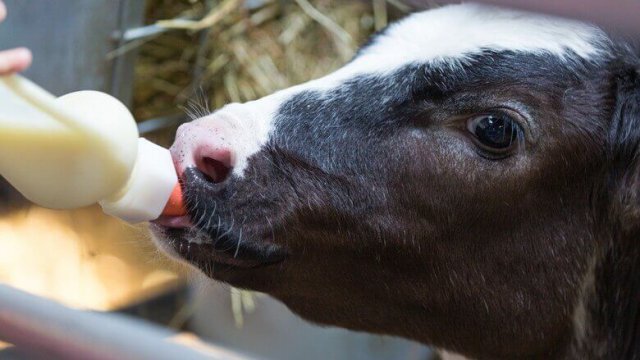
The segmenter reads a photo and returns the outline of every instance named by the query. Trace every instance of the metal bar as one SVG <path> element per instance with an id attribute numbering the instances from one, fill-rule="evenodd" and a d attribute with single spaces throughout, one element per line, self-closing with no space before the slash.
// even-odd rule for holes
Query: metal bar
<path id="1" fill-rule="evenodd" d="M 157 36 L 163 33 L 171 31 L 176 31 L 180 29 L 178 29 L 160 26 L 155 24 L 148 25 L 130 28 L 123 31 L 119 30 L 115 31 L 112 35 L 112 39 L 120 42 L 127 43 L 138 40 L 144 40 L 148 38 Z M 195 18 L 192 16 L 187 16 L 185 17 L 179 17 L 175 20 L 192 20 Z"/>
<path id="2" fill-rule="evenodd" d="M 63 0 L 59 1 L 45 0 L 3 0 L 9 10 L 10 15 L 0 26 L 0 49 L 24 46 L 30 48 L 34 56 L 34 63 L 24 74 L 29 78 L 57 96 L 81 89 L 107 91 L 109 86 L 108 74 L 112 65 L 103 58 L 113 48 L 109 38 L 119 22 L 118 13 L 119 1 L 109 0 Z"/>
<path id="3" fill-rule="evenodd" d="M 111 72 L 108 78 L 108 92 L 112 95 L 121 100 L 125 105 L 129 106 L 131 102 L 133 90 L 132 82 L 134 73 L 134 63 L 137 51 L 135 50 L 125 52 L 111 59 Z M 128 29 L 142 24 L 144 15 L 144 1 L 124 0 L 118 1 L 118 29 L 122 34 Z M 117 39 L 113 44 L 112 50 L 120 49 L 127 43 L 122 39 Z"/>
<path id="4" fill-rule="evenodd" d="M 186 118 L 185 114 L 176 114 L 172 115 L 154 118 L 142 121 L 138 123 L 138 130 L 141 136 L 142 135 L 159 130 L 185 122 Z"/>
<path id="5" fill-rule="evenodd" d="M 118 32 L 114 33 L 113 37 L 117 40 L 126 42 L 130 42 L 136 40 L 140 40 L 155 36 L 168 31 L 172 30 L 172 29 L 154 24 L 145 26 L 132 28 L 128 29 L 122 33 Z"/>
<path id="6" fill-rule="evenodd" d="M 177 31 L 182 29 L 160 26 L 156 24 L 152 24 L 148 25 L 136 27 L 123 30 L 117 30 L 112 35 L 112 39 L 116 41 L 121 41 L 126 43 L 138 40 L 142 40 L 159 35 L 166 32 L 173 31 Z M 243 7 L 250 10 L 262 7 L 267 3 L 273 0 L 246 0 Z M 172 19 L 173 20 L 195 20 L 196 16 L 183 16 Z M 211 2 L 206 2 L 205 6 L 206 10 L 205 13 L 211 9 Z"/>
<path id="7" fill-rule="evenodd" d="M 90 359 L 102 360 L 121 359 L 207 359 L 248 360 L 248 357 L 231 351 L 215 347 L 215 351 L 198 351 L 189 347 L 170 342 L 165 339 L 177 335 L 172 331 L 121 315 L 81 311 L 68 308 L 52 301 L 29 294 L 5 285 L 0 285 L 0 339 L 15 345 L 17 349 L 43 358 Z"/>

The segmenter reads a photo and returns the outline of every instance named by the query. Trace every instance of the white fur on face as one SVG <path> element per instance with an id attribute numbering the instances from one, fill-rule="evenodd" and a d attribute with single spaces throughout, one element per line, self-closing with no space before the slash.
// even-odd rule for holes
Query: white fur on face
<path id="1" fill-rule="evenodd" d="M 470 56 L 485 51 L 508 51 L 537 54 L 548 54 L 562 58 L 569 55 L 589 59 L 598 56 L 599 46 L 608 39 L 600 29 L 583 23 L 560 18 L 473 4 L 452 5 L 414 14 L 392 25 L 361 52 L 357 58 L 339 70 L 322 78 L 286 89 L 264 98 L 241 105 L 252 117 L 239 117 L 244 121 L 251 121 L 240 126 L 246 130 L 237 141 L 242 143 L 242 154 L 237 154 L 234 175 L 241 176 L 247 164 L 248 157 L 258 152 L 267 141 L 274 126 L 274 120 L 281 105 L 297 93 L 308 90 L 325 91 L 337 88 L 346 81 L 360 75 L 385 75 L 408 65 L 434 63 L 454 69 L 465 62 Z"/>
<path id="2" fill-rule="evenodd" d="M 392 25 L 352 63 L 337 72 L 342 78 L 364 73 L 387 73 L 409 64 L 420 64 L 434 62 L 440 62 L 452 67 L 465 61 L 471 55 L 480 53 L 484 50 L 521 52 L 534 54 L 549 53 L 562 58 L 570 52 L 587 59 L 598 53 L 598 45 L 605 37 L 601 30 L 583 23 L 547 16 L 474 4 L 463 4 L 449 6 L 414 14 Z"/>

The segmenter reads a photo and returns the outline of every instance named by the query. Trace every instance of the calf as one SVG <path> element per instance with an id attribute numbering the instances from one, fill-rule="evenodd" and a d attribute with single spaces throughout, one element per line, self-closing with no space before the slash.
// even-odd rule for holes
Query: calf
<path id="1" fill-rule="evenodd" d="M 449 6 L 409 16 L 374 37 L 351 62 L 333 74 L 245 104 L 232 104 L 179 128 L 172 152 L 181 177 L 189 216 L 159 219 L 152 227 L 159 246 L 213 278 L 240 287 L 268 293 L 284 302 L 292 311 L 313 322 L 369 332 L 398 335 L 476 358 L 639 358 L 640 294 L 640 61 L 629 47 L 613 40 L 596 27 L 566 20 L 470 4 Z"/>

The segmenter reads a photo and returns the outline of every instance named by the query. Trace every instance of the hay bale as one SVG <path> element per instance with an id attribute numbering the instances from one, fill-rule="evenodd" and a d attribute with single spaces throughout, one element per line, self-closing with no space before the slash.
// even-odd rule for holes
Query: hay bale
<path id="1" fill-rule="evenodd" d="M 211 108 L 218 108 L 229 102 L 244 102 L 267 95 L 277 90 L 324 75 L 339 67 L 351 58 L 357 49 L 375 30 L 385 26 L 389 18 L 401 17 L 407 9 L 399 0 L 346 1 L 342 0 L 228 0 L 214 1 L 150 0 L 145 14 L 148 22 L 175 29 L 141 45 L 135 73 L 134 110 L 136 118 L 143 119 L 176 113 L 181 108 L 194 117 Z M 174 129 L 167 129 L 164 140 L 168 142 Z M 200 20 L 184 20 L 185 17 Z"/>

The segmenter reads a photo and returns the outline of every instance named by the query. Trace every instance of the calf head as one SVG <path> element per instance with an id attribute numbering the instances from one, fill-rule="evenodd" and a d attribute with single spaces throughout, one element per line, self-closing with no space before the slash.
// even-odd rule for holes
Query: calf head
<path id="1" fill-rule="evenodd" d="M 474 5 L 455 5 L 412 15 L 376 36 L 351 62 L 335 73 L 246 104 L 232 104 L 179 128 L 172 150 L 181 178 L 189 216 L 161 219 L 152 226 L 161 247 L 215 279 L 243 288 L 265 292 L 281 300 L 293 311 L 314 322 L 372 332 L 398 335 L 478 357 L 573 357 L 634 352 L 623 345 L 635 337 L 640 276 L 628 274 L 638 269 L 638 246 L 632 241 L 639 225 L 637 150 L 640 133 L 638 59 L 594 27 L 570 21 Z M 630 320 L 618 321 L 611 307 L 624 314 L 634 310 Z"/>

